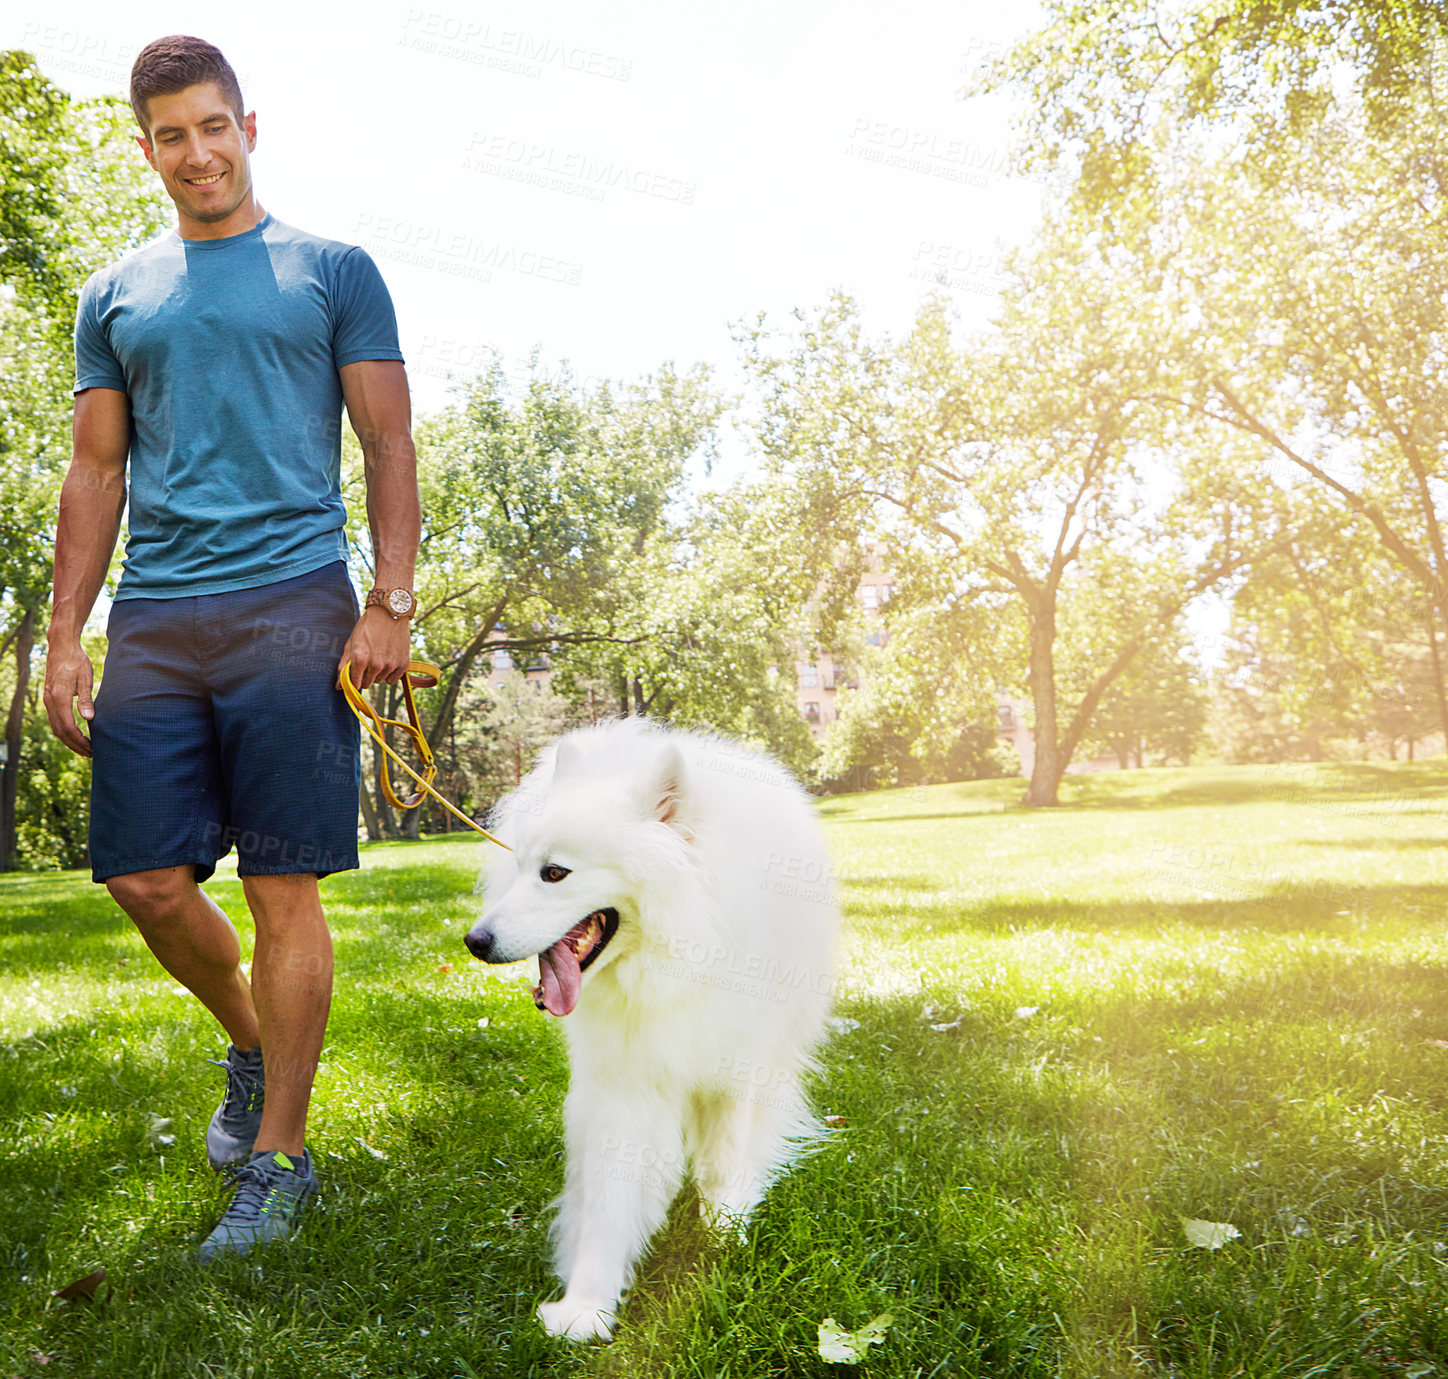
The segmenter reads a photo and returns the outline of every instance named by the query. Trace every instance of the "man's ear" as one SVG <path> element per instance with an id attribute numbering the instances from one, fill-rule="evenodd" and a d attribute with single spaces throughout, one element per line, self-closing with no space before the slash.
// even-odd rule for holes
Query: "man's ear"
<path id="1" fill-rule="evenodd" d="M 136 142 L 140 148 L 147 162 L 154 168 L 155 164 L 153 150 L 151 143 L 145 136 L 134 136 Z"/>
<path id="2" fill-rule="evenodd" d="M 689 797 L 687 771 L 683 757 L 676 744 L 670 743 L 657 758 L 646 783 L 642 800 L 645 816 L 666 824 L 686 840 L 692 840 L 692 830 L 689 825 Z"/>

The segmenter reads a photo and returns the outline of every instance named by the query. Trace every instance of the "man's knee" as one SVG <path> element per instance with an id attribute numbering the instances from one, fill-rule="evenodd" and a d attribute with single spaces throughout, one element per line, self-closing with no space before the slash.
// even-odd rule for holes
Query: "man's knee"
<path id="1" fill-rule="evenodd" d="M 184 909 L 192 893 L 197 889 L 192 865 L 174 867 L 127 874 L 109 878 L 105 883 L 113 899 L 139 927 L 145 928 L 173 917 Z"/>

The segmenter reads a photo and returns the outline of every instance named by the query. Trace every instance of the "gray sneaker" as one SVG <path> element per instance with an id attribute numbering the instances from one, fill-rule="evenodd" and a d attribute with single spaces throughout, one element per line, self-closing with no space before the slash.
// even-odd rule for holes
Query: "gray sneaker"
<path id="1" fill-rule="evenodd" d="M 246 1254 L 253 1246 L 287 1238 L 293 1233 L 306 1200 L 319 1191 L 309 1152 L 305 1151 L 299 1160 L 280 1151 L 257 1153 L 233 1175 L 234 1194 L 219 1224 L 200 1245 L 197 1257 L 205 1265 L 223 1253 Z"/>
<path id="2" fill-rule="evenodd" d="M 253 1145 L 261 1123 L 265 1091 L 265 1075 L 261 1049 L 241 1051 L 229 1044 L 226 1060 L 206 1060 L 227 1070 L 226 1095 L 211 1120 L 206 1133 L 207 1156 L 212 1167 L 217 1173 L 241 1167 L 250 1159 Z"/>

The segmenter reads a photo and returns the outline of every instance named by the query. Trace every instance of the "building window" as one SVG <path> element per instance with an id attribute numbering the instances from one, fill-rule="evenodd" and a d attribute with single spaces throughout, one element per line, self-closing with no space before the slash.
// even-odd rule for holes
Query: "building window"
<path id="1" fill-rule="evenodd" d="M 864 609 L 873 610 L 878 607 L 878 597 L 877 586 L 871 584 L 862 586 L 861 593 Z"/>
<path id="2" fill-rule="evenodd" d="M 834 685 L 837 688 L 845 684 L 847 672 L 845 662 L 836 660 L 832 663 L 832 673 Z"/>
<path id="3" fill-rule="evenodd" d="M 503 669 L 510 668 L 513 664 L 511 656 L 507 650 L 496 650 L 492 652 L 492 662 L 495 669 Z"/>
<path id="4" fill-rule="evenodd" d="M 879 601 L 882 605 L 890 600 L 893 594 L 893 586 L 889 584 L 883 584 L 879 586 Z"/>
<path id="5" fill-rule="evenodd" d="M 803 711 L 806 722 L 812 725 L 818 725 L 821 721 L 820 706 L 818 702 L 810 701 L 803 704 Z"/>
<path id="6" fill-rule="evenodd" d="M 818 672 L 816 666 L 812 665 L 807 667 L 801 668 L 799 676 L 799 683 L 801 687 L 818 687 Z"/>

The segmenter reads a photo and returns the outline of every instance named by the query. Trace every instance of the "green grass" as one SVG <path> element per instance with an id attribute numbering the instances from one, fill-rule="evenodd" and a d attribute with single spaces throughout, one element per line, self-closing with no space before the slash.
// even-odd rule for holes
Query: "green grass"
<path id="1" fill-rule="evenodd" d="M 691 1375 L 1050 1376 L 1448 1376 L 1448 951 L 1444 945 L 1448 763 L 1411 766 L 1166 770 L 1071 780 L 1062 809 L 1021 811 L 1018 781 L 942 786 L 830 800 L 822 805 L 849 922 L 838 1014 L 816 1100 L 841 1126 L 828 1145 L 775 1186 L 743 1242 L 711 1241 L 681 1201 L 646 1266 L 613 1346 L 577 1348 L 544 1337 L 531 1312 L 554 1288 L 546 1257 L 547 1206 L 561 1184 L 562 1041 L 519 984 L 469 962 L 463 949 L 479 847 L 467 839 L 369 847 L 362 871 L 324 882 L 340 972 L 310 1137 L 324 1182 L 323 1209 L 292 1245 L 202 1273 L 191 1260 L 220 1200 L 200 1142 L 220 1088 L 218 1035 L 192 999 L 177 994 L 102 890 L 78 874 L 0 877 L 0 1375 L 249 1376 Z M 816 1355 L 816 1326 L 827 1315 L 852 1330 L 885 1311 L 894 1323 L 862 1366 L 830 1367 Z M 1241 1235 L 1215 1252 L 1187 1243 L 1181 1217 L 1232 1223 Z M 104 1264 L 110 1283 L 96 1304 L 56 1302 L 50 1292 Z M 239 884 L 224 874 L 208 888 L 233 915 L 242 914 Z"/>

